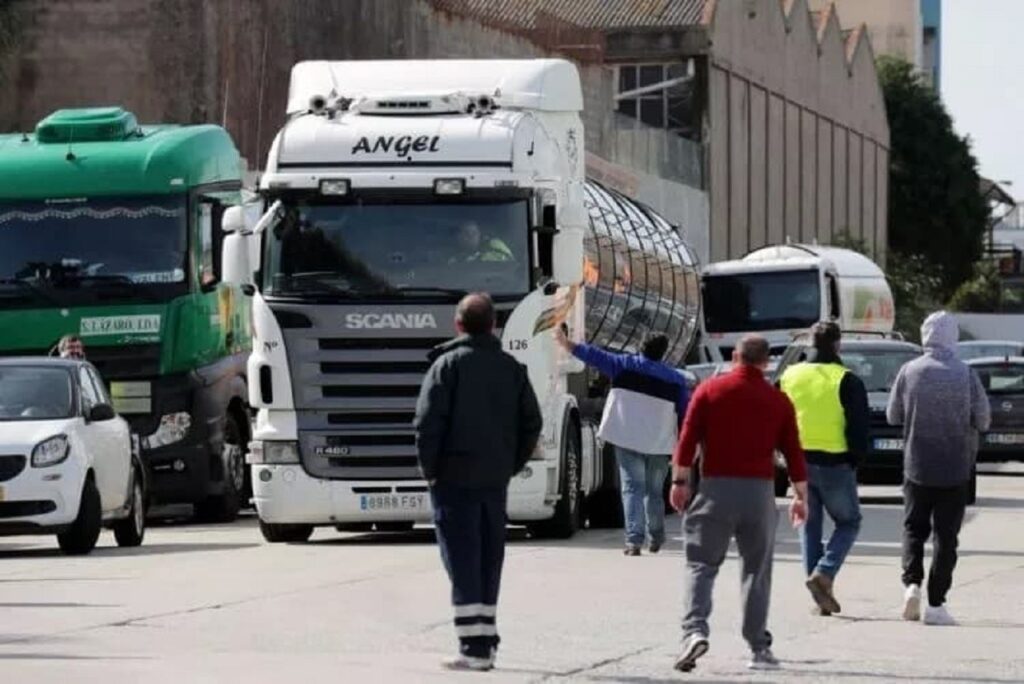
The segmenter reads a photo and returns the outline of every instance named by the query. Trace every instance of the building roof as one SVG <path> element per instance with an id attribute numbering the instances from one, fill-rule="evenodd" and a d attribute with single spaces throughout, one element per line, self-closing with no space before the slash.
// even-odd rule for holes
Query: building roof
<path id="1" fill-rule="evenodd" d="M 484 22 L 508 30 L 532 30 L 544 28 L 545 23 L 560 22 L 585 28 L 603 30 L 646 27 L 670 27 L 697 24 L 701 22 L 707 0 L 515 0 L 430 0 L 435 7 Z"/>

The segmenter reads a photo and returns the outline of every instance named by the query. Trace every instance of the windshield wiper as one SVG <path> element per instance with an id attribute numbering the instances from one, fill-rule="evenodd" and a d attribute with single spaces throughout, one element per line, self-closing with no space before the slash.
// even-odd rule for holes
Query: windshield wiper
<path id="1" fill-rule="evenodd" d="M 62 306 L 61 302 L 45 289 L 32 281 L 24 278 L 14 277 L 8 277 L 4 278 L 0 278 L 0 285 L 13 285 L 38 296 L 54 305 Z"/>
<path id="2" fill-rule="evenodd" d="M 449 296 L 460 299 L 468 294 L 467 290 L 452 288 L 415 286 L 400 286 L 396 287 L 392 287 L 382 291 L 382 294 L 421 295 L 425 296 L 434 295 L 442 295 Z"/>

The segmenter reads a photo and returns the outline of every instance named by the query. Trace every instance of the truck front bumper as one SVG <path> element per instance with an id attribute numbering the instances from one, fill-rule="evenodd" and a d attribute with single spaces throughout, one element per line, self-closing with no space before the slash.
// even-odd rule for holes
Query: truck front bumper
<path id="1" fill-rule="evenodd" d="M 428 487 L 424 481 L 337 481 L 310 477 L 300 464 L 290 465 L 252 465 L 252 480 L 254 500 L 260 519 L 267 523 L 329 525 L 366 522 L 409 522 L 428 523 L 434 521 Z M 512 480 L 509 488 L 507 509 L 510 522 L 526 522 L 546 519 L 552 516 L 555 502 L 548 495 L 548 483 L 554 480 L 555 464 L 547 461 L 531 461 L 523 472 Z"/>

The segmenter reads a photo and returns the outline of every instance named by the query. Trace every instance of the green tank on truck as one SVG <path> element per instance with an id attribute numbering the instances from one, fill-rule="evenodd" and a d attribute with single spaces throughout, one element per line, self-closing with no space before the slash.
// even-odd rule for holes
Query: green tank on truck
<path id="1" fill-rule="evenodd" d="M 0 136 L 0 355 L 47 355 L 63 335 L 78 335 L 110 389 L 115 406 L 138 435 L 143 460 L 149 471 L 151 503 L 194 502 L 198 517 L 210 520 L 234 519 L 247 489 L 244 451 L 250 429 L 244 366 L 251 344 L 249 299 L 236 287 L 221 282 L 221 213 L 241 201 L 241 157 L 226 131 L 214 125 L 139 125 L 134 115 L 117 107 L 60 110 L 43 119 L 31 133 Z"/>

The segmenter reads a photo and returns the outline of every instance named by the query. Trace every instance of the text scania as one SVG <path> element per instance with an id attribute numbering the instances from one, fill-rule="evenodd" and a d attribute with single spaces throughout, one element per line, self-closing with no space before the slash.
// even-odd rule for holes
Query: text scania
<path id="1" fill-rule="evenodd" d="M 400 158 L 408 158 L 411 152 L 439 152 L 440 136 L 420 136 L 416 137 L 408 136 L 378 136 L 372 145 L 368 137 L 361 137 L 352 150 L 353 155 L 360 153 L 384 153 L 393 152 Z"/>
<path id="2" fill-rule="evenodd" d="M 346 327 L 350 329 L 418 329 L 437 328 L 436 321 L 432 313 L 386 313 L 382 314 L 370 313 L 363 314 L 355 313 L 346 314 Z"/>

